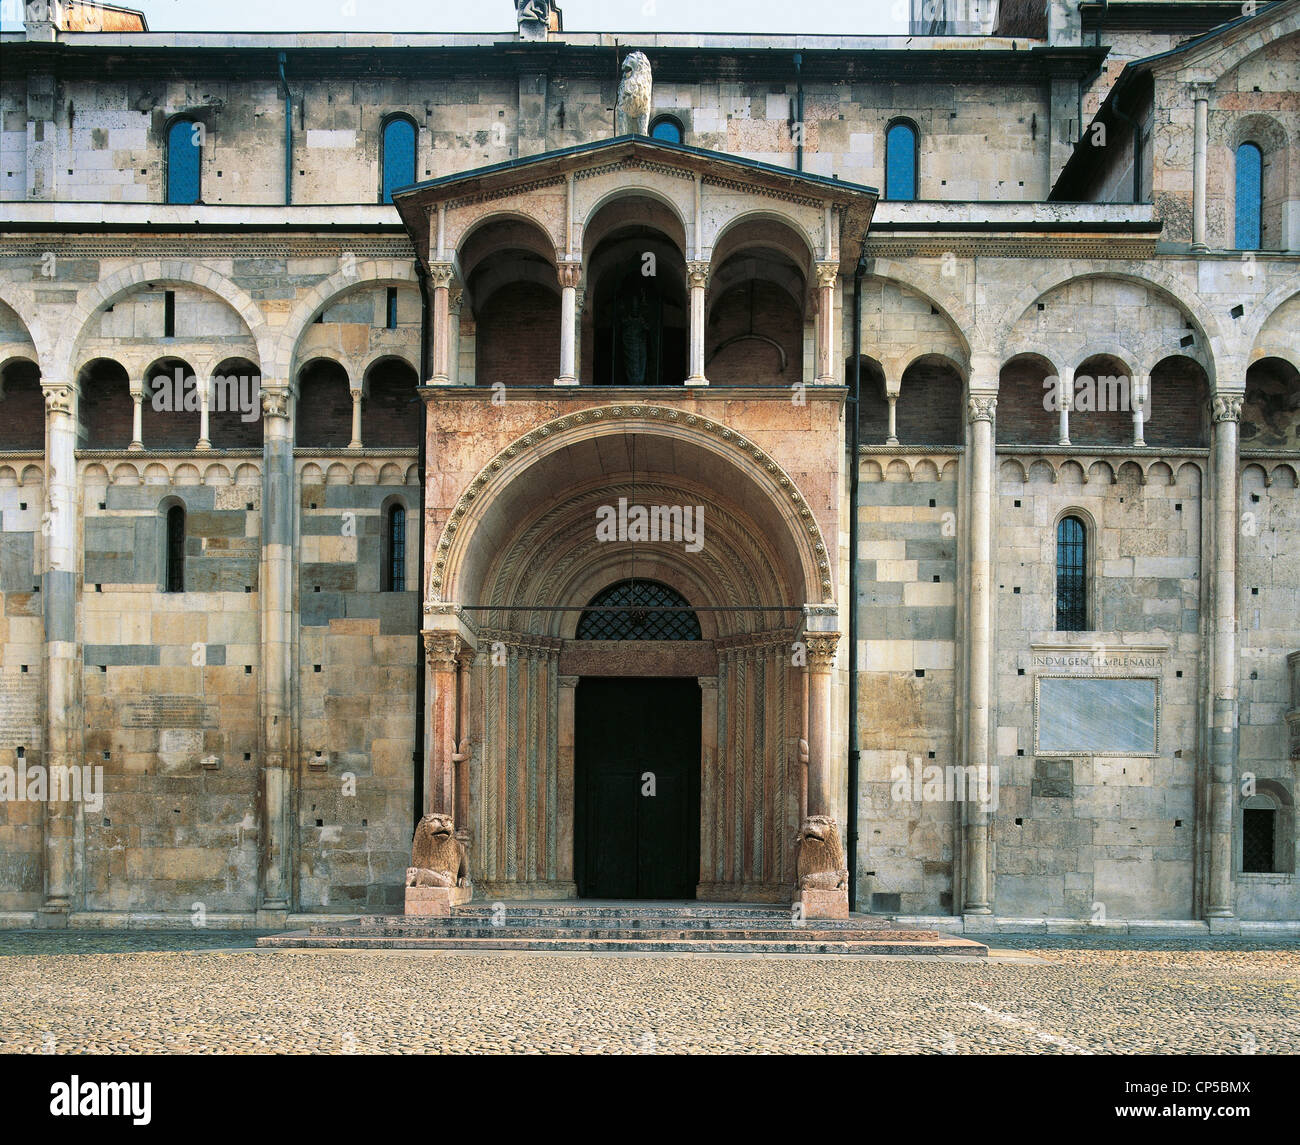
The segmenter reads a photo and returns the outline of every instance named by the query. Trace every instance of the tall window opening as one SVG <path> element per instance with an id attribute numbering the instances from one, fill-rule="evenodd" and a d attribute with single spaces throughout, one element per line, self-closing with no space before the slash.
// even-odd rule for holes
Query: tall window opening
<path id="1" fill-rule="evenodd" d="M 173 121 L 167 129 L 166 203 L 186 205 L 198 203 L 200 199 L 200 165 L 202 146 L 202 126 L 196 121 L 185 117 Z"/>
<path id="2" fill-rule="evenodd" d="M 1082 520 L 1074 516 L 1066 516 L 1057 525 L 1056 589 L 1056 631 L 1085 631 L 1087 626 L 1086 529 Z"/>
<path id="3" fill-rule="evenodd" d="M 918 162 L 917 129 L 908 121 L 897 121 L 888 128 L 886 135 L 886 199 L 897 201 L 911 201 L 918 197 Z"/>
<path id="4" fill-rule="evenodd" d="M 1245 808 L 1242 813 L 1242 872 L 1267 873 L 1274 871 L 1275 840 L 1277 812 L 1272 808 Z"/>
<path id="5" fill-rule="evenodd" d="M 389 592 L 404 592 L 406 587 L 406 512 L 403 506 L 394 504 L 386 512 L 385 527 L 384 561 L 382 583 L 382 590 Z"/>
<path id="6" fill-rule="evenodd" d="M 1262 243 L 1263 165 L 1261 148 L 1255 143 L 1247 142 L 1238 146 L 1236 154 L 1235 206 L 1236 210 L 1235 245 L 1238 250 L 1260 250 Z"/>
<path id="7" fill-rule="evenodd" d="M 404 116 L 394 116 L 385 121 L 382 133 L 382 168 L 381 203 L 392 203 L 392 191 L 416 182 L 416 127 L 413 121 Z"/>
<path id="8" fill-rule="evenodd" d="M 184 593 L 184 572 L 186 525 L 185 509 L 178 505 L 174 505 L 167 510 L 166 525 L 166 554 L 165 591 L 171 593 Z"/>

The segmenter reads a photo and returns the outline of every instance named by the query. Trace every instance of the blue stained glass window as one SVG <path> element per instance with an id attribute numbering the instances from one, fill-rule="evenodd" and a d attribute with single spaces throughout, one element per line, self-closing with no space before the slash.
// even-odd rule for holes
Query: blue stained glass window
<path id="1" fill-rule="evenodd" d="M 200 200 L 201 127 L 194 121 L 187 119 L 177 119 L 169 126 L 167 136 L 167 188 L 166 201 L 171 204 L 194 204 Z"/>
<path id="2" fill-rule="evenodd" d="M 678 144 L 682 143 L 682 129 L 680 123 L 671 117 L 666 116 L 655 121 L 651 127 L 651 136 L 656 139 Z"/>
<path id="3" fill-rule="evenodd" d="M 391 203 L 393 190 L 415 183 L 416 129 L 411 121 L 401 117 L 388 120 L 383 129 L 383 168 L 382 203 Z"/>
<path id="4" fill-rule="evenodd" d="M 1261 220 L 1262 210 L 1262 151 L 1255 143 L 1243 143 L 1236 150 L 1236 215 L 1235 244 L 1237 249 L 1246 250 L 1260 249 L 1262 240 Z"/>
<path id="5" fill-rule="evenodd" d="M 886 138 L 886 198 L 890 200 L 909 201 L 917 198 L 917 138 L 915 129 L 911 124 L 899 122 L 892 125 L 888 130 Z"/>

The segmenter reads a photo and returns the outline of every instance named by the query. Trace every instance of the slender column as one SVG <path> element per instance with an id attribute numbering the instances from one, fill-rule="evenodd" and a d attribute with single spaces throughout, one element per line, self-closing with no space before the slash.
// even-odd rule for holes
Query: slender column
<path id="1" fill-rule="evenodd" d="M 261 885 L 260 911 L 281 915 L 288 913 L 292 886 L 292 839 L 291 758 L 295 749 L 293 733 L 292 680 L 294 632 L 294 567 L 295 511 L 291 393 L 287 384 L 263 380 L 261 396 L 264 426 L 262 609 L 262 673 L 263 679 Z"/>
<path id="2" fill-rule="evenodd" d="M 464 286 L 454 285 L 449 289 L 448 300 L 448 378 L 450 385 L 462 384 L 460 379 L 462 343 L 461 339 L 462 329 L 462 315 L 464 308 Z"/>
<path id="3" fill-rule="evenodd" d="M 430 265 L 430 278 L 434 288 L 433 325 L 432 341 L 433 353 L 433 377 L 430 384 L 441 385 L 450 384 L 449 368 L 450 348 L 449 293 L 454 274 L 454 268 L 450 262 L 436 262 Z"/>
<path id="4" fill-rule="evenodd" d="M 1150 378 L 1130 378 L 1130 401 L 1132 413 L 1134 440 L 1133 444 L 1137 447 L 1145 446 L 1144 433 L 1144 426 L 1146 407 L 1150 393 Z"/>
<path id="5" fill-rule="evenodd" d="M 713 801 L 717 798 L 716 769 L 718 725 L 718 681 L 716 676 L 696 677 L 701 690 L 701 791 L 713 793 L 713 799 L 700 799 L 700 867 L 698 879 L 700 884 L 712 882 L 716 844 L 714 829 L 716 808 Z"/>
<path id="6" fill-rule="evenodd" d="M 579 384 L 576 372 L 576 290 L 581 277 L 581 262 L 565 260 L 559 263 L 558 276 L 562 291 L 561 322 L 560 373 L 555 380 L 556 385 L 573 386 Z"/>
<path id="7" fill-rule="evenodd" d="M 585 308 L 586 288 L 579 287 L 575 291 L 575 337 L 574 368 L 575 378 L 581 378 L 583 367 L 582 361 L 583 327 Z"/>
<path id="8" fill-rule="evenodd" d="M 129 445 L 130 450 L 143 450 L 142 431 L 142 409 L 144 393 L 144 381 L 140 380 L 130 382 L 130 393 L 133 404 L 133 423 L 132 440 Z"/>
<path id="9" fill-rule="evenodd" d="M 425 812 L 455 813 L 455 792 L 454 788 L 458 697 L 457 688 L 458 662 L 462 647 L 459 637 L 452 633 L 426 631 L 423 635 L 428 668 L 427 676 L 429 745 L 425 760 Z"/>
<path id="10" fill-rule="evenodd" d="M 1058 445 L 1070 445 L 1069 415 L 1073 407 L 1074 385 L 1074 372 L 1072 368 L 1062 371 L 1058 392 Z"/>
<path id="11" fill-rule="evenodd" d="M 834 352 L 835 340 L 834 306 L 835 290 L 839 277 L 839 262 L 819 262 L 816 266 L 818 293 L 818 357 L 816 382 L 820 384 L 835 384 Z"/>
<path id="12" fill-rule="evenodd" d="M 887 445 L 899 445 L 896 429 L 896 407 L 898 398 L 897 394 L 887 394 L 888 410 L 888 428 Z"/>
<path id="13" fill-rule="evenodd" d="M 992 476 L 994 459 L 992 421 L 997 400 L 991 393 L 971 394 L 968 401 L 968 418 L 971 426 L 970 583 L 969 656 L 967 718 L 967 765 L 981 770 L 974 774 L 986 779 L 989 761 L 992 631 Z M 988 813 L 973 800 L 962 804 L 965 817 L 963 914 L 991 914 Z"/>
<path id="14" fill-rule="evenodd" d="M 470 703 L 473 674 L 473 651 L 466 650 L 458 658 L 458 710 L 456 730 L 456 750 L 452 757 L 454 768 L 453 782 L 454 800 L 454 821 L 458 832 L 469 832 L 470 818 L 470 786 L 468 772 L 468 763 L 470 756 L 470 726 L 471 716 Z"/>
<path id="15" fill-rule="evenodd" d="M 362 449 L 361 426 L 363 390 L 359 387 L 350 388 L 350 393 L 352 405 L 352 433 L 348 448 L 353 449 Z"/>
<path id="16" fill-rule="evenodd" d="M 808 709 L 808 733 L 809 753 L 807 809 L 809 815 L 833 815 L 833 804 L 830 780 L 831 768 L 830 754 L 832 725 L 831 716 L 831 696 L 832 670 L 840 636 L 838 632 L 825 633 L 806 633 L 803 638 L 807 649 Z"/>
<path id="17" fill-rule="evenodd" d="M 1241 394 L 1215 396 L 1212 409 L 1214 428 L 1213 517 L 1214 540 L 1213 623 L 1213 705 L 1209 750 L 1209 874 L 1205 913 L 1209 919 L 1233 917 L 1232 845 L 1234 772 L 1237 753 L 1238 709 L 1236 678 L 1236 547 L 1238 525 L 1238 427 L 1243 399 Z"/>
<path id="18" fill-rule="evenodd" d="M 574 881 L 574 828 L 575 722 L 576 690 L 580 677 L 573 675 L 559 675 L 558 680 L 558 699 L 557 728 L 558 750 L 557 865 L 557 880 L 563 883 Z"/>
<path id="19" fill-rule="evenodd" d="M 68 914 L 79 906 L 77 891 L 79 861 L 77 839 L 78 806 L 71 798 L 71 783 L 63 779 L 82 764 L 79 654 L 75 631 L 77 548 L 77 479 L 75 457 L 77 431 L 74 388 L 64 383 L 41 381 L 46 407 L 46 503 L 42 523 L 45 558 L 41 578 L 46 666 L 46 766 L 50 780 L 44 812 L 45 893 L 38 924 L 53 927 L 67 926 Z"/>
<path id="20" fill-rule="evenodd" d="M 709 278 L 710 264 L 705 260 L 691 260 L 687 264 L 690 299 L 690 349 L 689 360 L 690 374 L 685 381 L 686 385 L 709 385 L 705 372 L 705 296 Z"/>
<path id="21" fill-rule="evenodd" d="M 1192 249 L 1196 251 L 1206 251 L 1208 115 L 1208 101 L 1209 89 L 1207 85 L 1197 84 L 1193 86 L 1194 110 L 1194 160 L 1193 183 L 1193 226 Z"/>
<path id="22" fill-rule="evenodd" d="M 196 445 L 197 449 L 211 449 L 210 432 L 210 412 L 212 389 L 212 381 L 210 377 L 201 380 L 196 377 L 195 381 L 200 395 L 200 427 L 199 440 Z"/>

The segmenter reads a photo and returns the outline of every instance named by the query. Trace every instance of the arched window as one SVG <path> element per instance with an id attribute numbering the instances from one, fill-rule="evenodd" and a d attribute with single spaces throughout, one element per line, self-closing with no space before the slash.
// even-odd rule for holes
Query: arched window
<path id="1" fill-rule="evenodd" d="M 1273 807 L 1243 808 L 1242 815 L 1242 871 L 1249 873 L 1269 873 L 1274 871 L 1274 858 L 1277 812 Z"/>
<path id="2" fill-rule="evenodd" d="M 1238 250 L 1260 250 L 1262 243 L 1263 169 L 1261 148 L 1255 143 L 1247 142 L 1239 145 L 1236 153 L 1235 207 L 1236 211 L 1235 244 Z"/>
<path id="3" fill-rule="evenodd" d="M 1274 779 L 1258 779 L 1255 793 L 1243 798 L 1241 805 L 1240 836 L 1240 870 L 1244 873 L 1291 874 L 1295 866 L 1294 825 L 1294 802 L 1287 783 Z"/>
<path id="4" fill-rule="evenodd" d="M 1086 631 L 1087 627 L 1086 527 L 1080 517 L 1068 516 L 1060 520 L 1057 527 L 1056 586 L 1056 631 Z"/>
<path id="5" fill-rule="evenodd" d="M 886 200 L 910 201 L 917 199 L 918 187 L 918 161 L 917 130 L 911 122 L 899 120 L 888 126 L 886 137 Z"/>
<path id="6" fill-rule="evenodd" d="M 668 586 L 654 581 L 626 580 L 609 586 L 592 599 L 577 625 L 576 640 L 701 640 L 702 634 L 698 618 L 683 596 Z M 659 611 L 659 609 L 674 609 L 680 611 Z"/>
<path id="7" fill-rule="evenodd" d="M 392 203 L 392 191 L 416 182 L 416 124 L 406 116 L 392 116 L 384 122 L 382 134 L 382 168 L 381 203 Z"/>
<path id="8" fill-rule="evenodd" d="M 186 527 L 186 510 L 180 505 L 172 505 L 166 512 L 166 542 L 164 591 L 171 593 L 181 593 L 185 591 L 184 578 Z"/>
<path id="9" fill-rule="evenodd" d="M 683 129 L 679 120 L 672 116 L 664 115 L 653 120 L 650 129 L 650 137 L 666 142 L 679 144 L 683 142 Z"/>
<path id="10" fill-rule="evenodd" d="M 405 592 L 406 540 L 406 510 L 402 504 L 391 504 L 386 511 L 384 521 L 383 564 L 381 582 L 382 592 Z"/>
<path id="11" fill-rule="evenodd" d="M 187 118 L 179 118 L 172 121 L 167 130 L 166 203 L 185 205 L 199 203 L 201 190 L 200 171 L 203 129 L 197 121 Z"/>

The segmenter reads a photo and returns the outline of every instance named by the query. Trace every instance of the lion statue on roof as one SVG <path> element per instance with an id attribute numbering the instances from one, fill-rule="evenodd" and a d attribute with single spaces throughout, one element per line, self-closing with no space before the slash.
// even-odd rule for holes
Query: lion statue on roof
<path id="1" fill-rule="evenodd" d="M 652 81 L 651 66 L 647 57 L 641 51 L 631 51 L 623 60 L 616 104 L 616 135 L 648 135 L 650 114 L 652 106 Z"/>

